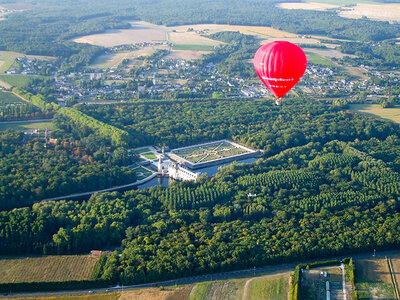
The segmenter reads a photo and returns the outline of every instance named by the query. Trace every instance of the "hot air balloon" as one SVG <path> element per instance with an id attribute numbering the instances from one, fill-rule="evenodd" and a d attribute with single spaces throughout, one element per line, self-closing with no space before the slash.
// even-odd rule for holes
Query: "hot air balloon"
<path id="1" fill-rule="evenodd" d="M 294 87 L 303 75 L 306 69 L 307 61 L 304 51 L 298 46 L 286 41 L 274 41 L 260 47 L 257 51 L 254 58 L 254 65 L 257 75 L 270 92 L 277 97 L 276 104 L 280 106 L 280 101 L 283 96 Z"/>

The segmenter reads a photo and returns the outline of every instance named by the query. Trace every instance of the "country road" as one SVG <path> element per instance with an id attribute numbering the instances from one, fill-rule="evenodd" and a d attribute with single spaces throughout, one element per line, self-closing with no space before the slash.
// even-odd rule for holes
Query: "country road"
<path id="1" fill-rule="evenodd" d="M 286 264 L 267 266 L 254 269 L 255 268 L 227 272 L 203 275 L 181 278 L 173 280 L 158 282 L 135 285 L 127 286 L 121 286 L 109 288 L 93 289 L 93 293 L 105 293 L 108 291 L 117 291 L 153 287 L 168 286 L 189 284 L 194 283 L 207 281 L 231 279 L 235 278 L 259 276 L 268 274 L 272 275 L 280 273 L 292 272 L 298 263 L 309 263 L 318 260 L 342 259 L 346 257 L 353 257 L 353 259 L 363 259 L 372 257 L 374 253 L 357 254 L 352 254 L 322 259 L 316 259 Z M 15 293 L 7 295 L 0 295 L 0 298 L 33 297 L 45 297 L 71 295 L 81 295 L 88 294 L 88 289 L 84 290 L 61 291 L 45 292 Z M 391 251 L 377 252 L 375 257 L 383 257 L 393 255 L 400 254 L 400 250 L 393 250 Z"/>
<path id="2" fill-rule="evenodd" d="M 24 123 L 32 123 L 45 122 L 52 121 L 52 119 L 35 119 L 33 120 L 14 121 L 4 121 L 0 122 L 0 124 L 7 124 Z"/>

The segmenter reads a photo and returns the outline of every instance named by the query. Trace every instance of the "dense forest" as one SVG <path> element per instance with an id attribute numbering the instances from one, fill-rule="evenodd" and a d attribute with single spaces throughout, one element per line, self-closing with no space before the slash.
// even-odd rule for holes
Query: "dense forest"
<path id="1" fill-rule="evenodd" d="M 114 149 L 114 155 L 110 155 L 110 149 L 105 141 L 99 137 L 91 135 L 79 141 L 71 139 L 60 140 L 57 145 L 47 144 L 41 139 L 26 140 L 22 132 L 2 131 L 0 137 L 0 209 L 9 209 L 29 205 L 36 201 L 47 198 L 71 194 L 78 192 L 89 191 L 134 182 L 136 177 L 132 170 L 121 165 L 121 156 L 127 156 L 125 149 L 122 154 L 119 148 Z"/>
<path id="2" fill-rule="evenodd" d="M 107 119 L 136 138 L 138 144 L 150 142 L 185 145 L 201 141 L 227 137 L 266 151 L 264 157 L 252 165 L 234 164 L 224 168 L 211 179 L 204 175 L 196 182 L 173 183 L 170 188 L 156 187 L 147 190 L 96 194 L 87 201 L 51 201 L 0 213 L 0 250 L 2 254 L 18 254 L 81 253 L 96 248 L 123 246 L 122 256 L 112 255 L 107 262 L 101 277 L 112 282 L 134 283 L 159 280 L 189 275 L 229 270 L 302 259 L 378 249 L 386 249 L 398 246 L 400 219 L 398 199 L 400 195 L 400 142 L 399 125 L 345 112 L 336 107 L 304 99 L 287 100 L 282 107 L 272 106 L 268 101 L 220 101 L 164 102 L 149 104 L 82 106 L 78 108 L 101 120 Z M 2 136 L 2 145 L 14 135 L 7 133 Z M 62 146 L 56 151 L 67 156 L 68 151 Z M 8 156 L 13 157 L 12 140 Z M 101 140 L 101 136 L 90 134 L 90 139 L 97 138 Z"/>
<path id="3" fill-rule="evenodd" d="M 398 126 L 343 111 L 340 107 L 330 106 L 309 100 L 301 99 L 285 100 L 285 105 L 277 107 L 271 101 L 261 100 L 231 100 L 209 101 L 205 99 L 191 102 L 180 101 L 136 102 L 127 104 L 107 105 L 80 105 L 76 108 L 102 122 L 107 122 L 126 131 L 131 135 L 134 145 L 165 144 L 172 148 L 225 138 L 232 139 L 258 149 L 263 149 L 266 155 L 276 154 L 285 149 L 306 144 L 310 142 L 325 142 L 335 139 L 350 141 L 357 138 L 364 139 L 372 135 L 380 138 L 384 138 L 396 132 Z"/>

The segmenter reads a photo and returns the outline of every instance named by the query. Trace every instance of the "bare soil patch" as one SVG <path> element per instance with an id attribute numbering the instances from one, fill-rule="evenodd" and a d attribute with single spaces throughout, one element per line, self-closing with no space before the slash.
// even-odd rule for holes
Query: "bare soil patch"
<path id="1" fill-rule="evenodd" d="M 340 6 L 338 5 L 323 3 L 311 2 L 301 3 L 303 2 L 299 3 L 282 3 L 278 4 L 278 7 L 286 9 L 295 9 L 312 10 L 323 11 L 334 8 L 338 8 Z"/>
<path id="2" fill-rule="evenodd" d="M 167 58 L 176 59 L 182 59 L 191 61 L 199 59 L 201 59 L 203 55 L 210 53 L 209 51 L 203 51 L 185 50 L 173 50 L 167 57 Z"/>

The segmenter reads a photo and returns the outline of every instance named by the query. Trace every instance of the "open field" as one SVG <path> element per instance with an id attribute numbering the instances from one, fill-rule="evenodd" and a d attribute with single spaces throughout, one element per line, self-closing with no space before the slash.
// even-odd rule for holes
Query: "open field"
<path id="1" fill-rule="evenodd" d="M 43 60 L 51 60 L 55 59 L 55 57 L 45 56 L 31 55 L 27 55 L 20 53 L 8 51 L 0 51 L 0 73 L 4 73 L 5 72 L 12 66 L 14 62 L 16 57 L 22 57 L 26 56 L 26 57 L 38 59 Z"/>
<path id="2" fill-rule="evenodd" d="M 119 300 L 121 296 L 121 292 L 114 292 L 116 293 L 98 294 L 82 295 L 64 296 L 44 297 L 34 297 L 14 298 L 6 298 L 4 299 L 23 300 Z"/>
<path id="3" fill-rule="evenodd" d="M 394 4 L 375 4 L 359 3 L 355 6 L 351 7 L 347 7 L 340 12 L 340 16 L 350 18 L 359 18 L 366 17 L 370 19 L 381 21 L 400 22 L 400 3 Z"/>
<path id="4" fill-rule="evenodd" d="M 173 287 L 168 287 L 161 291 L 159 288 L 146 288 L 142 289 L 125 291 L 113 292 L 102 294 L 79 295 L 67 296 L 45 297 L 19 298 L 11 298 L 18 300 L 187 300 L 190 292 L 192 288 L 192 285 L 187 285 L 183 286 Z"/>
<path id="5" fill-rule="evenodd" d="M 5 92 L 0 92 L 0 106 L 4 106 L 10 104 L 15 104 L 26 103 L 18 97 L 11 93 Z"/>
<path id="6" fill-rule="evenodd" d="M 330 67 L 331 66 L 335 66 L 335 64 L 329 59 L 313 53 L 308 53 L 308 51 L 306 51 L 306 54 L 308 62 L 312 64 L 317 64 Z"/>
<path id="7" fill-rule="evenodd" d="M 21 75 L 17 74 L 13 75 L 0 74 L 0 80 L 7 83 L 12 86 L 19 87 L 25 87 L 30 83 L 31 83 L 34 78 L 46 78 L 43 76 L 25 75 Z"/>
<path id="8" fill-rule="evenodd" d="M 131 22 L 131 28 L 127 29 L 107 30 L 105 33 L 88 35 L 87 36 L 79 37 L 73 40 L 78 43 L 86 43 L 101 46 L 107 47 L 111 47 L 119 45 L 141 43 L 148 42 L 146 43 L 167 41 L 167 31 L 166 27 L 162 26 L 155 25 L 150 23 L 140 21 L 142 22 Z"/>
<path id="9" fill-rule="evenodd" d="M 206 162 L 247 153 L 249 153 L 249 151 L 243 148 L 237 146 L 227 141 L 218 141 L 210 143 L 178 149 L 171 151 L 176 155 L 192 163 L 197 163 Z"/>
<path id="10" fill-rule="evenodd" d="M 195 45 L 187 44 L 174 44 L 173 46 L 173 50 L 182 50 L 201 51 L 212 51 L 214 50 L 216 46 L 209 45 L 205 45 L 193 44 Z"/>
<path id="11" fill-rule="evenodd" d="M 207 51 L 203 51 L 183 50 L 173 50 L 167 57 L 167 58 L 176 59 L 183 59 L 191 61 L 194 60 L 201 59 L 204 54 L 207 54 L 211 52 Z"/>
<path id="12" fill-rule="evenodd" d="M 359 18 L 366 17 L 370 19 L 381 21 L 398 22 L 400 21 L 400 3 L 389 3 L 385 4 L 377 2 L 365 0 L 360 1 L 356 0 L 341 0 L 337 1 L 333 0 L 314 0 L 312 1 L 304 2 L 282 3 L 278 4 L 278 7 L 285 9 L 292 9 L 315 10 L 322 11 L 330 9 L 338 9 L 340 16 L 348 18 Z"/>
<path id="13" fill-rule="evenodd" d="M 393 121 L 397 123 L 400 123 L 400 106 L 396 106 L 393 108 L 383 108 L 378 104 L 351 104 L 350 107 L 350 111 L 355 112 L 362 113 L 374 117 Z"/>
<path id="14" fill-rule="evenodd" d="M 340 6 L 333 3 L 329 3 L 309 2 L 304 2 L 306 3 L 301 2 L 297 2 L 295 3 L 280 3 L 279 2 L 278 7 L 285 9 L 295 9 L 312 10 L 323 11 L 334 8 L 338 8 Z"/>
<path id="15" fill-rule="evenodd" d="M 170 41 L 175 45 L 180 45 L 181 48 L 184 45 L 188 45 L 192 48 L 195 46 L 212 46 L 207 49 L 197 49 L 199 50 L 206 51 L 211 49 L 212 51 L 213 46 L 217 46 L 223 44 L 222 42 L 218 41 L 205 37 L 194 31 L 180 30 L 176 30 L 176 28 L 174 32 L 169 32 L 168 35 Z M 185 49 L 177 48 L 177 50 L 198 50 L 196 49 Z"/>
<path id="16" fill-rule="evenodd" d="M 288 299 L 289 287 L 289 275 L 285 275 L 287 276 L 268 277 L 254 278 L 248 283 L 245 300 L 256 300 L 260 299 L 271 300 L 284 300 Z"/>
<path id="17" fill-rule="evenodd" d="M 393 273 L 395 278 L 395 284 L 397 284 L 397 289 L 400 290 L 400 256 L 398 255 L 394 256 L 392 256 L 390 257 L 392 268 Z"/>
<path id="18" fill-rule="evenodd" d="M 0 123 L 0 132 L 1 130 L 12 129 L 18 131 L 23 131 L 31 129 L 31 130 L 38 129 L 42 130 L 47 128 L 47 129 L 51 130 L 53 127 L 53 125 L 51 121 L 37 122 L 26 122 L 20 121 L 22 122 L 4 123 Z"/>
<path id="19" fill-rule="evenodd" d="M 96 263 L 98 259 L 87 255 L 71 255 L 69 256 L 56 256 L 34 257 L 15 259 L 0 259 L 0 283 L 19 282 L 54 281 L 81 280 L 90 280 Z"/>
<path id="20" fill-rule="evenodd" d="M 144 47 L 134 51 L 114 53 L 110 54 L 106 54 L 98 56 L 91 64 L 92 67 L 99 68 L 109 68 L 116 67 L 121 64 L 122 60 L 126 58 L 131 60 L 135 60 L 139 57 L 149 56 L 159 50 L 163 49 L 168 50 L 170 46 L 166 45 L 156 45 L 154 46 L 150 46 Z"/>
<path id="21" fill-rule="evenodd" d="M 186 33 L 186 35 L 190 34 L 193 36 L 197 35 L 201 37 L 200 33 L 204 35 L 208 35 L 214 33 L 224 31 L 238 31 L 244 34 L 252 35 L 259 39 L 260 43 L 264 43 L 273 41 L 278 40 L 286 40 L 293 43 L 304 44 L 320 44 L 319 40 L 315 38 L 302 38 L 295 34 L 272 28 L 273 27 L 257 26 L 226 25 L 216 24 L 198 24 L 194 25 L 188 25 L 173 27 L 170 28 L 177 31 L 177 33 Z M 195 32 L 190 32 L 186 31 L 191 27 Z M 198 44 L 197 42 L 192 44 Z"/>
<path id="22" fill-rule="evenodd" d="M 379 259 L 372 259 L 356 260 L 355 265 L 355 271 L 356 286 L 360 299 L 394 299 L 394 294 L 391 282 L 391 280 L 387 263 L 383 257 Z"/>

